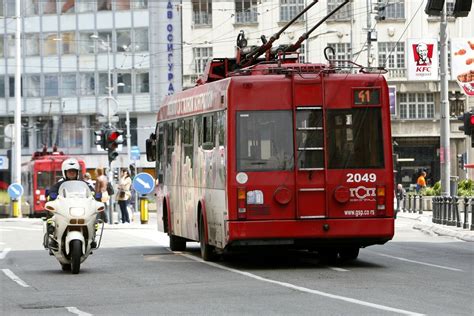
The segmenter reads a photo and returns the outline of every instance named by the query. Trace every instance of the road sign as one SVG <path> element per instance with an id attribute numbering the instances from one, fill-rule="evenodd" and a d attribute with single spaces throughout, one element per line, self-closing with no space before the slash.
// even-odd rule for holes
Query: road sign
<path id="1" fill-rule="evenodd" d="M 8 157 L 6 156 L 0 156 L 0 170 L 4 170 L 8 169 L 9 165 Z"/>
<path id="2" fill-rule="evenodd" d="M 18 183 L 14 183 L 10 185 L 9 186 L 7 192 L 12 199 L 17 199 L 22 196 L 24 191 L 22 185 Z"/>
<path id="3" fill-rule="evenodd" d="M 152 176 L 147 173 L 140 173 L 135 176 L 135 177 L 132 184 L 134 188 L 138 193 L 143 194 L 147 194 L 153 191 L 155 184 L 155 182 Z"/>
<path id="4" fill-rule="evenodd" d="M 131 149 L 131 153 L 130 151 L 131 156 L 130 159 L 133 160 L 140 160 L 140 150 L 138 146 L 132 146 Z"/>
<path id="5" fill-rule="evenodd" d="M 15 127 L 14 124 L 7 124 L 4 129 L 4 133 L 7 138 L 12 139 L 14 138 Z"/>

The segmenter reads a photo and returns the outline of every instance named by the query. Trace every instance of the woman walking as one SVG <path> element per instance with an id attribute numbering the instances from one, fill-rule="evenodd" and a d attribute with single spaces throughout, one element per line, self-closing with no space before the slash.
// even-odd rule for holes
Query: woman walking
<path id="1" fill-rule="evenodd" d="M 117 198 L 121 211 L 121 215 L 122 223 L 130 223 L 130 220 L 127 207 L 128 201 L 130 200 L 131 194 L 130 190 L 131 186 L 131 180 L 130 175 L 127 169 L 123 169 L 122 174 L 119 180 L 118 187 L 118 193 Z"/>

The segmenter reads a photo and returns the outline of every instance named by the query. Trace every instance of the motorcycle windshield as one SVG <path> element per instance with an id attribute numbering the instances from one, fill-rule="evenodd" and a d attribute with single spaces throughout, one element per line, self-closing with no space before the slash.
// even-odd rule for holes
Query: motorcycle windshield
<path id="1" fill-rule="evenodd" d="M 91 191 L 86 183 L 82 181 L 66 181 L 60 186 L 59 191 L 59 195 L 60 195 L 65 198 L 87 198 L 91 196 Z"/>

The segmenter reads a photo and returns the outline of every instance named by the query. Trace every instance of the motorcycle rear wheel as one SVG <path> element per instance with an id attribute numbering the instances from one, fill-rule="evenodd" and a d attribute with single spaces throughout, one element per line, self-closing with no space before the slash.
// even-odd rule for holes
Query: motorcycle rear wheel
<path id="1" fill-rule="evenodd" d="M 62 271 L 71 271 L 71 265 L 69 264 L 62 264 L 61 262 L 61 265 Z"/>
<path id="2" fill-rule="evenodd" d="M 80 240 L 72 240 L 70 244 L 71 264 L 71 270 L 72 274 L 78 274 L 80 270 L 80 261 L 82 254 L 82 245 Z"/>

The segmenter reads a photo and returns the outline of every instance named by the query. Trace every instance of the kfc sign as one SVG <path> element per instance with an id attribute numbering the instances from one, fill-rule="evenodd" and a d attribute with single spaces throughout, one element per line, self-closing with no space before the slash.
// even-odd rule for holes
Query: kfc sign
<path id="1" fill-rule="evenodd" d="M 455 38 L 451 39 L 451 71 L 452 79 L 456 80 L 459 85 L 464 93 L 469 96 L 474 96 L 474 37 L 470 38 Z"/>
<path id="2" fill-rule="evenodd" d="M 408 80 L 438 80 L 438 56 L 437 39 L 408 39 Z"/>

